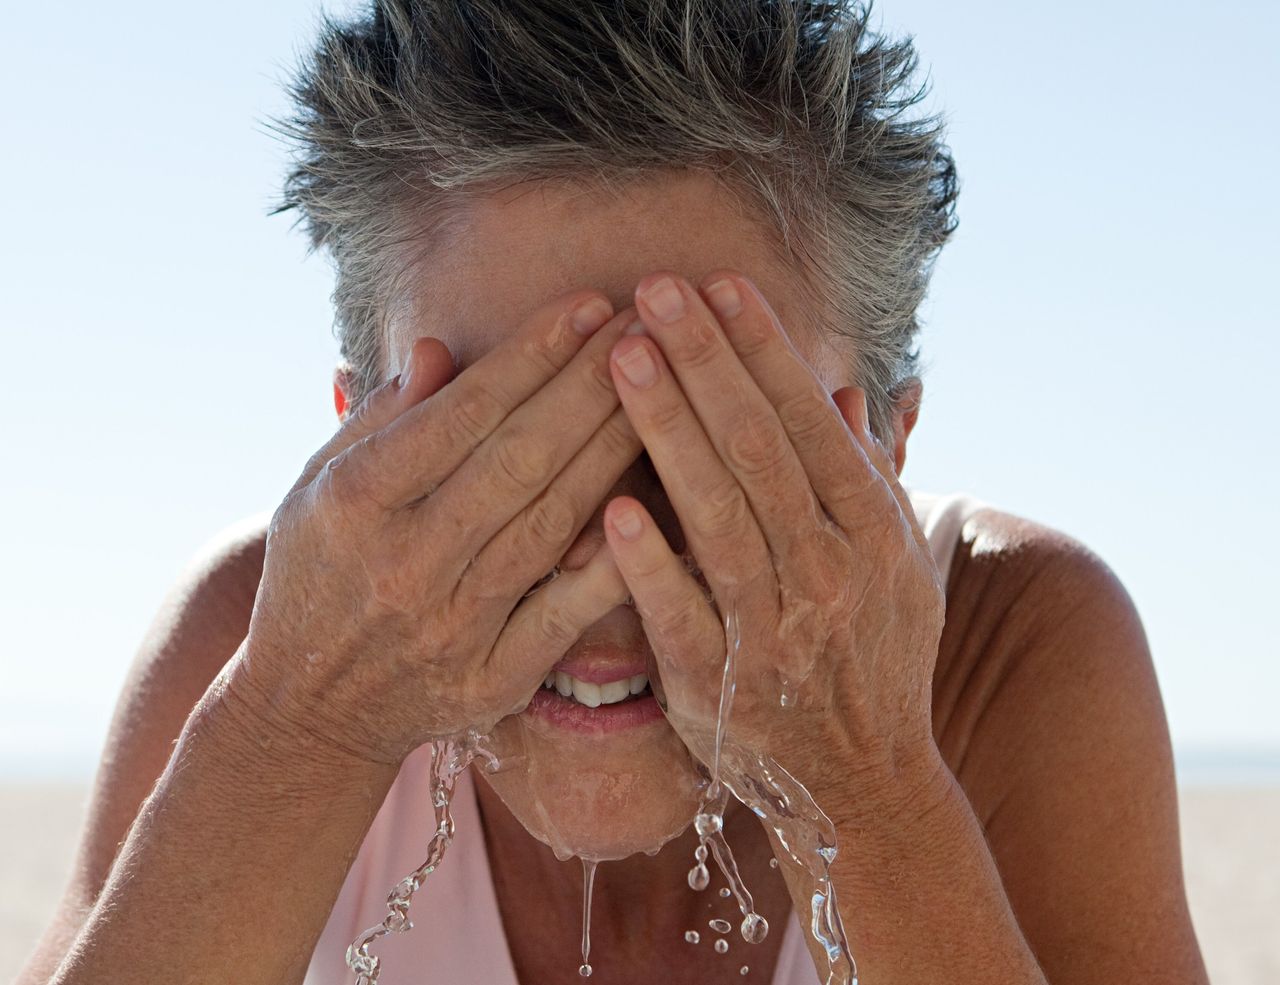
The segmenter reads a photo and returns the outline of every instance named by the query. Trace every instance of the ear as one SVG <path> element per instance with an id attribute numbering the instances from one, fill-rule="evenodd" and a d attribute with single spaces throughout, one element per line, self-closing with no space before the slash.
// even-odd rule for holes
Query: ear
<path id="1" fill-rule="evenodd" d="M 340 421 L 344 420 L 350 404 L 351 382 L 351 373 L 349 365 L 342 361 L 335 368 L 333 376 L 333 399 L 336 412 Z"/>
<path id="2" fill-rule="evenodd" d="M 901 475 L 905 462 L 907 441 L 917 421 L 922 397 L 923 385 L 919 378 L 911 378 L 904 386 L 902 391 L 894 401 L 894 409 L 892 417 L 894 446 L 893 451 L 896 472 Z"/>
<path id="3" fill-rule="evenodd" d="M 905 462 L 907 440 L 917 421 L 922 393 L 922 382 L 916 378 L 906 382 L 901 393 L 895 400 L 891 421 L 893 444 L 891 451 L 897 475 L 901 475 Z M 855 405 L 861 405 L 861 391 L 855 387 L 842 387 L 832 393 L 832 398 L 850 426 L 859 419 L 860 409 L 855 410 Z"/>

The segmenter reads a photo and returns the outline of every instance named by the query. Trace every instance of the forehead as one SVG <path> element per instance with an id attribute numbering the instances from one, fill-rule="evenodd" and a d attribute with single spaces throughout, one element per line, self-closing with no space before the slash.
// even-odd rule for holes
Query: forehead
<path id="1" fill-rule="evenodd" d="M 607 294 L 617 311 L 634 304 L 634 286 L 643 275 L 659 268 L 676 270 L 694 283 L 714 268 L 731 267 L 747 275 L 774 308 L 793 342 L 812 365 L 818 356 L 818 315 L 794 270 L 782 260 L 773 226 L 728 188 L 706 173 L 681 171 L 648 176 L 611 190 L 580 183 L 529 181 L 482 194 L 472 194 L 458 204 L 443 232 L 408 265 L 387 327 L 390 356 L 396 365 L 417 336 L 441 338 L 463 368 L 515 332 L 536 306 L 578 288 L 594 288 Z"/>

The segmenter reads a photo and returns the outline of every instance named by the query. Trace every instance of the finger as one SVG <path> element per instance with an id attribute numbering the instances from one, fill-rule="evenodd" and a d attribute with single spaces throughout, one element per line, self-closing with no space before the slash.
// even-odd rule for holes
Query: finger
<path id="1" fill-rule="evenodd" d="M 635 317 L 629 308 L 602 327 L 565 368 L 510 415 L 439 488 L 422 509 L 422 523 L 435 525 L 443 517 L 459 535 L 449 546 L 458 564 L 454 573 L 460 577 L 464 568 L 510 521 L 537 499 L 618 408 L 618 398 L 609 369 L 609 352 L 627 322 Z M 607 441 L 617 436 L 616 429 L 604 436 Z M 545 503 L 554 511 L 555 500 Z M 568 515 L 561 511 L 561 526 Z"/>
<path id="2" fill-rule="evenodd" d="M 583 567 L 560 574 L 519 604 L 508 619 L 507 625 L 494 647 L 484 669 L 513 702 L 528 701 L 544 681 L 547 673 L 589 627 L 613 609 L 627 601 L 628 589 L 607 546 L 603 545 Z"/>
<path id="3" fill-rule="evenodd" d="M 717 315 L 737 356 L 779 418 L 816 498 L 834 521 L 846 530 L 856 529 L 859 516 L 882 511 L 893 494 L 870 455 L 865 424 L 854 433 L 828 391 L 791 342 L 775 312 L 748 278 L 732 270 L 714 270 L 703 278 L 699 289 Z"/>
<path id="4" fill-rule="evenodd" d="M 910 527 L 912 535 L 921 549 L 932 557 L 932 552 L 909 497 L 899 480 L 895 464 L 888 451 L 870 429 L 865 390 L 856 387 L 838 389 L 831 397 L 843 415 L 851 420 L 851 432 L 862 448 L 871 467 L 875 469 L 896 500 L 905 523 Z M 872 505 L 867 509 L 874 511 L 876 507 Z"/>
<path id="5" fill-rule="evenodd" d="M 642 621 L 649 643 L 656 657 L 663 691 L 670 693 L 674 684 L 679 692 L 690 693 L 690 681 L 704 673 L 707 654 L 723 657 L 726 642 L 718 614 L 679 556 L 675 554 L 643 505 L 633 497 L 617 496 L 605 508 L 604 524 L 606 541 Z"/>
<path id="6" fill-rule="evenodd" d="M 371 390 L 357 405 L 344 413 L 340 427 L 324 446 L 309 459 L 293 489 L 298 489 L 309 484 L 324 466 L 354 444 L 388 425 L 409 409 L 435 393 L 452 379 L 454 372 L 453 358 L 444 343 L 432 337 L 422 337 L 414 341 L 399 373 Z"/>
<path id="7" fill-rule="evenodd" d="M 458 580 L 453 599 L 471 605 L 488 600 L 508 606 L 549 570 L 574 541 L 626 469 L 640 456 L 644 447 L 622 407 L 618 408 L 556 477 L 537 497 L 493 536 Z"/>
<path id="8" fill-rule="evenodd" d="M 801 545 L 811 541 L 806 525 L 796 521 L 809 518 L 819 509 L 808 478 L 776 410 L 726 338 L 715 314 L 685 279 L 667 270 L 642 277 L 636 289 L 637 305 L 649 334 L 656 340 L 690 406 L 719 456 L 743 489 L 772 555 L 784 565 L 803 562 Z"/>
<path id="9" fill-rule="evenodd" d="M 721 458 L 652 339 L 641 335 L 624 338 L 614 347 L 612 363 L 616 388 L 631 422 L 640 437 L 678 517 L 686 539 L 717 599 L 725 601 L 753 596 L 753 606 L 777 608 L 774 558 L 742 485 Z"/>
<path id="10" fill-rule="evenodd" d="M 367 470 L 379 500 L 402 507 L 427 496 L 503 423 L 507 416 L 555 377 L 590 340 L 590 336 L 613 315 L 611 303 L 600 292 L 580 290 L 553 300 L 540 307 L 514 334 L 467 368 L 436 395 L 395 419 L 390 426 L 369 436 L 361 446 L 361 467 Z M 588 330 L 586 335 L 573 328 L 576 318 Z"/>

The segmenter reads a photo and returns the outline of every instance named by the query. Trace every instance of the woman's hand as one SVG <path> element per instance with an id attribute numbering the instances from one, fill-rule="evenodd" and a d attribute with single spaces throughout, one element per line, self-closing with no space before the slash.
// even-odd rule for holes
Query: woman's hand
<path id="1" fill-rule="evenodd" d="M 451 381 L 453 360 L 438 339 L 417 339 L 400 374 L 372 391 L 305 469 L 270 521 L 263 575 L 245 644 L 226 689 L 269 719 L 304 729 L 365 760 L 395 764 L 423 742 L 472 728 L 486 733 L 498 719 L 523 709 L 551 668 L 585 629 L 628 597 L 608 550 L 528 596 L 531 587 L 551 570 L 642 447 L 620 406 L 608 370 L 608 352 L 634 314 L 632 308 L 609 321 L 612 308 L 600 293 L 577 291 L 541 307 L 517 332 Z M 577 317 L 589 334 L 574 330 Z"/>
<path id="2" fill-rule="evenodd" d="M 865 394 L 851 387 L 837 391 L 839 408 L 790 342 L 772 309 L 742 274 L 720 270 L 703 279 L 700 293 L 676 274 L 662 272 L 642 278 L 635 294 L 646 332 L 615 345 L 612 364 L 617 390 L 674 506 L 690 549 L 716 600 L 714 606 L 637 499 L 612 499 L 605 512 L 607 540 L 636 604 L 658 663 L 659 685 L 668 717 L 696 757 L 711 764 L 730 609 L 737 611 L 740 645 L 727 743 L 774 759 L 822 800 L 817 790 L 857 791 L 857 781 L 893 780 L 899 765 L 932 749 L 931 682 L 943 620 L 944 597 L 935 562 L 888 455 L 868 430 Z"/>

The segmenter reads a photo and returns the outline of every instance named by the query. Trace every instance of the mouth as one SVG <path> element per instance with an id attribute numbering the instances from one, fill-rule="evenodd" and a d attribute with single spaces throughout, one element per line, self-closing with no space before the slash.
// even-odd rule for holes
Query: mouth
<path id="1" fill-rule="evenodd" d="M 643 691 L 612 702 L 593 705 L 580 702 L 571 694 L 565 697 L 554 687 L 541 687 L 521 714 L 527 715 L 572 733 L 598 735 L 613 733 L 665 722 L 665 717 L 655 698 L 646 685 Z"/>
<path id="2" fill-rule="evenodd" d="M 523 713 L 572 732 L 595 734 L 615 732 L 665 720 L 650 683 L 653 655 L 646 639 L 641 634 L 639 644 L 627 647 L 607 639 L 583 637 L 550 671 Z M 636 613 L 627 606 L 618 606 L 592 628 L 612 631 L 616 636 L 634 639 L 638 623 Z"/>

